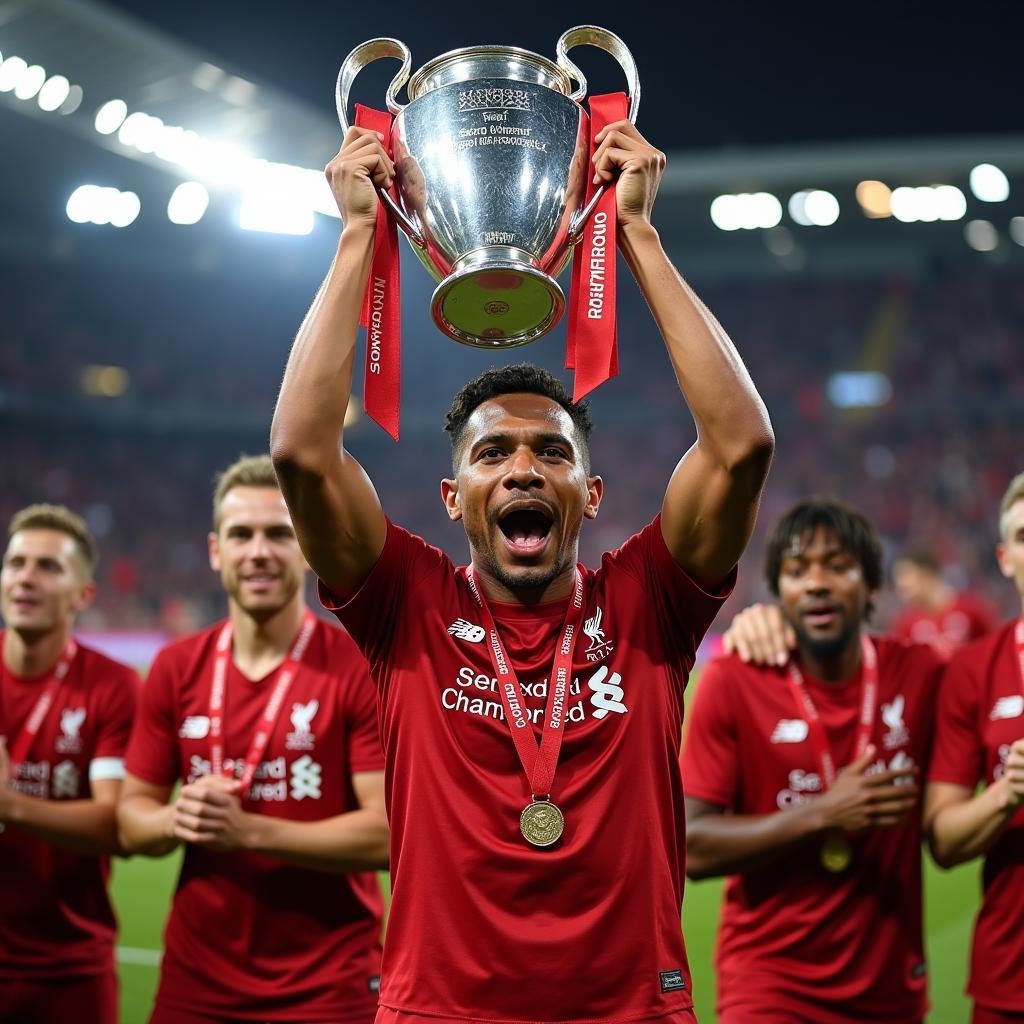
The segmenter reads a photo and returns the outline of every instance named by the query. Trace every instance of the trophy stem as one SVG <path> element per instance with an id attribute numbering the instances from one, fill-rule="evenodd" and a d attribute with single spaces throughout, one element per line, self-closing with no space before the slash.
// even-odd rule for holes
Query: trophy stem
<path id="1" fill-rule="evenodd" d="M 435 323 L 447 335 L 457 341 L 474 347 L 487 348 L 512 347 L 529 343 L 549 333 L 557 324 L 564 313 L 565 303 L 563 292 L 554 278 L 540 269 L 536 261 L 529 253 L 511 246 L 485 246 L 472 251 L 461 258 L 432 295 L 431 310 Z"/>

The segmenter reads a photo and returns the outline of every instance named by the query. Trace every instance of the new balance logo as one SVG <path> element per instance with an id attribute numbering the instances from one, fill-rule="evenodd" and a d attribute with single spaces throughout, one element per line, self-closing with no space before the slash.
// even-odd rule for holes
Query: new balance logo
<path id="1" fill-rule="evenodd" d="M 623 681 L 618 673 L 611 673 L 610 678 L 607 666 L 603 666 L 588 680 L 588 687 L 595 693 L 590 702 L 596 709 L 592 715 L 597 719 L 602 719 L 610 712 L 621 714 L 626 713 L 628 709 L 622 702 L 624 691 L 619 684 Z"/>
<path id="2" fill-rule="evenodd" d="M 307 754 L 292 763 L 291 767 L 290 790 L 291 797 L 298 801 L 306 798 L 315 799 L 321 799 L 321 780 L 322 772 L 321 765 L 316 762 Z"/>
<path id="3" fill-rule="evenodd" d="M 448 633 L 458 639 L 464 640 L 473 643 L 479 643 L 484 640 L 486 633 L 484 628 L 471 623 L 464 619 L 460 618 L 447 628 Z"/>
<path id="4" fill-rule="evenodd" d="M 809 731 L 807 722 L 801 719 L 781 719 L 777 724 L 770 738 L 770 743 L 779 744 L 800 743 L 806 739 Z"/>
<path id="5" fill-rule="evenodd" d="M 1024 695 L 1019 694 L 998 698 L 989 715 L 990 720 L 1009 719 L 1019 717 L 1024 713 Z"/>
<path id="6" fill-rule="evenodd" d="M 208 737 L 210 723 L 209 716 L 189 716 L 185 718 L 179 730 L 179 738 L 198 740 Z"/>

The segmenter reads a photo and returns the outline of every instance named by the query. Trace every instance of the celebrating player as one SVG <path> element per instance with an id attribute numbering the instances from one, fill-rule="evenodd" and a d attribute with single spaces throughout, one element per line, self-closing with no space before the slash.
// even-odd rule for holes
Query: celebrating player
<path id="1" fill-rule="evenodd" d="M 465 528 L 472 561 L 465 569 L 386 518 L 367 475 L 339 442 L 350 393 L 358 322 L 371 255 L 378 201 L 373 184 L 389 185 L 394 170 L 376 134 L 353 128 L 328 172 L 345 224 L 334 264 L 294 344 L 271 432 L 274 460 L 306 557 L 322 580 L 322 594 L 365 651 L 379 692 L 391 815 L 393 899 L 384 962 L 379 1021 L 615 1021 L 644 1018 L 693 1021 L 689 975 L 678 921 L 683 882 L 683 807 L 677 756 L 684 688 L 698 642 L 732 586 L 734 566 L 749 537 L 774 444 L 766 412 L 727 334 L 670 265 L 649 218 L 665 159 L 626 121 L 600 133 L 595 173 L 616 183 L 621 248 L 654 314 L 699 433 L 672 476 L 660 515 L 592 571 L 576 564 L 582 520 L 597 517 L 604 484 L 591 470 L 588 411 L 571 401 L 555 377 L 525 363 L 489 371 L 461 388 L 447 415 L 455 473 L 440 485 L 447 516 Z"/>
<path id="2" fill-rule="evenodd" d="M 346 635 L 312 616 L 302 594 L 306 568 L 268 456 L 241 459 L 220 477 L 214 499 L 214 528 L 209 539 L 210 562 L 228 593 L 229 619 L 161 651 L 150 671 L 127 757 L 128 776 L 119 812 L 123 844 L 133 852 L 160 857 L 184 842 L 184 861 L 166 932 L 160 984 L 151 1024 L 206 1024 L 228 1020 L 289 1021 L 367 1024 L 376 1005 L 382 901 L 373 869 L 387 864 L 387 832 L 374 694 L 362 657 Z M 177 780 L 185 782 L 176 799 L 167 803 Z M 349 872 L 341 878 L 323 872 Z"/>
<path id="3" fill-rule="evenodd" d="M 975 927 L 968 992 L 974 1000 L 973 1024 L 1007 1024 L 1020 1021 L 1024 1004 L 1024 980 L 1018 955 L 1019 936 L 1024 924 L 1024 743 L 1024 615 L 955 654 L 943 679 L 937 716 L 935 750 L 928 774 L 924 813 L 935 860 L 947 867 L 984 855 L 984 897 Z M 1001 502 L 997 555 L 1002 574 L 1013 581 L 1024 603 L 1024 473 L 1013 479 Z M 979 781 L 987 786 L 974 796 Z"/>
<path id="4" fill-rule="evenodd" d="M 0 581 L 4 624 L 0 670 L 0 893 L 0 1021 L 74 1021 L 83 1024 L 117 1024 L 117 986 L 114 965 L 116 922 L 108 897 L 109 855 L 118 852 L 115 807 L 124 775 L 124 755 L 135 710 L 139 680 L 134 671 L 77 642 L 71 635 L 75 617 L 94 600 L 97 546 L 84 520 L 62 506 L 33 505 L 17 513 L 10 522 Z"/>
<path id="5" fill-rule="evenodd" d="M 723 1024 L 811 1022 L 818 1024 L 860 1024 L 867 1020 L 896 1024 L 921 1021 L 927 1007 L 921 907 L 920 824 L 917 775 L 930 747 L 934 698 L 942 663 L 932 648 L 867 635 L 865 627 L 883 577 L 881 545 L 873 526 L 856 511 L 836 501 L 814 499 L 797 504 L 775 525 L 767 546 L 766 576 L 781 608 L 757 606 L 740 615 L 727 637 L 727 648 L 744 652 L 713 661 L 702 672 L 682 749 L 688 826 L 687 869 L 691 878 L 728 875 L 717 953 L 719 1021 Z M 790 657 L 786 634 L 795 647 Z"/>

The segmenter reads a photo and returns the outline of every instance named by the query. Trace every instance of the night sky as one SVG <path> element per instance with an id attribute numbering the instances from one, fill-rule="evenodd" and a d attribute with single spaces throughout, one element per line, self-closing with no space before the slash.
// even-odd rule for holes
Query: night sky
<path id="1" fill-rule="evenodd" d="M 110 4 L 195 46 L 236 73 L 277 87 L 333 113 L 333 82 L 343 56 L 355 45 L 376 35 L 397 35 L 413 49 L 413 70 L 444 51 L 477 43 L 519 45 L 553 58 L 556 39 L 568 27 L 589 21 L 611 29 L 623 37 L 637 58 L 643 91 L 639 127 L 663 148 L 709 149 L 779 143 L 1017 133 L 1024 125 L 1021 109 L 1021 68 L 1024 63 L 1024 4 L 1017 0 L 967 2 L 795 2 L 627 3 L 460 2 L 443 7 L 434 0 L 362 3 L 292 1 L 285 3 L 191 0 L 157 4 L 151 0 L 110 0 Z M 575 58 L 599 90 L 620 88 L 622 77 L 611 58 L 582 48 Z"/>

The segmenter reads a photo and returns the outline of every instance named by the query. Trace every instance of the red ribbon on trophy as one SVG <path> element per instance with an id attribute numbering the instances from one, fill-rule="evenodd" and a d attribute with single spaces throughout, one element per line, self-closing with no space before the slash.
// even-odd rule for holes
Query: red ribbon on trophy
<path id="1" fill-rule="evenodd" d="M 586 223 L 583 236 L 574 252 L 569 308 L 568 337 L 565 368 L 575 370 L 573 400 L 578 401 L 609 379 L 618 375 L 616 308 L 616 197 L 614 182 L 609 185 Z M 590 158 L 596 153 L 595 137 L 606 125 L 627 118 L 629 101 L 623 92 L 592 96 L 588 101 L 590 110 Z M 592 163 L 588 161 L 586 203 L 600 186 L 593 184 Z"/>
<path id="2" fill-rule="evenodd" d="M 396 222 L 388 214 L 384 204 L 379 203 L 372 263 L 361 315 L 360 324 L 367 332 L 363 403 L 366 413 L 397 441 L 399 436 L 401 381 L 401 330 L 400 265 Z M 390 113 L 378 111 L 356 103 L 355 125 L 383 135 L 385 148 L 392 157 L 390 140 L 393 117 Z M 397 193 L 393 184 L 390 195 L 397 200 Z"/>

